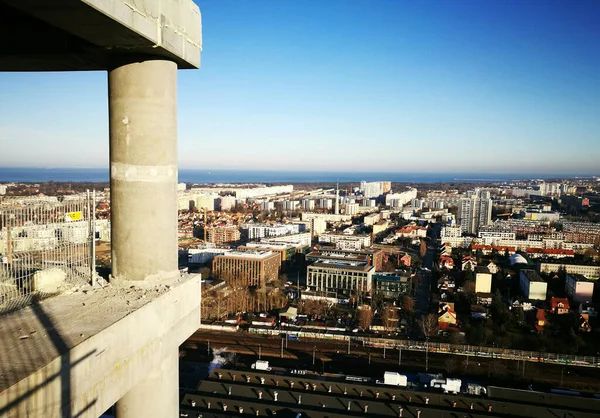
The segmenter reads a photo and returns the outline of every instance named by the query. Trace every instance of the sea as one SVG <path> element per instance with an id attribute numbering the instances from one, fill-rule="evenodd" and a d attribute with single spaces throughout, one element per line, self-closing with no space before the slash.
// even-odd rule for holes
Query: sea
<path id="1" fill-rule="evenodd" d="M 529 174 L 525 173 L 515 174 L 501 173 L 450 173 L 436 172 L 414 173 L 390 172 L 347 172 L 315 171 L 217 170 L 179 169 L 179 182 L 200 183 L 306 183 L 339 182 L 383 181 L 414 183 L 459 182 L 499 182 L 536 179 L 581 178 L 592 178 L 587 174 Z M 27 183 L 33 183 L 53 181 L 58 182 L 109 182 L 109 169 L 93 168 L 5 168 L 0 167 L 0 183 L 22 182 Z"/>

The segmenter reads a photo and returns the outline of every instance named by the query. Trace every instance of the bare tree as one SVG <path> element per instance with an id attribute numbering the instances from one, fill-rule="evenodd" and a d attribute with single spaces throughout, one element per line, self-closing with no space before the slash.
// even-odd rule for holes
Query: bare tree
<path id="1" fill-rule="evenodd" d="M 447 358 L 444 363 L 446 372 L 449 374 L 451 374 L 454 372 L 458 365 L 458 361 L 455 356 L 447 356 Z"/>
<path id="2" fill-rule="evenodd" d="M 401 298 L 400 305 L 401 310 L 405 312 L 410 313 L 414 312 L 415 304 L 414 299 L 411 297 L 407 295 L 403 295 Z"/>
<path id="3" fill-rule="evenodd" d="M 397 308 L 391 305 L 392 304 L 387 304 L 382 313 L 382 320 L 384 325 L 387 330 L 392 330 L 398 327 L 398 315 Z"/>
<path id="4" fill-rule="evenodd" d="M 423 259 L 425 256 L 427 252 L 427 244 L 425 239 L 421 238 L 420 240 L 419 253 L 420 258 Z"/>
<path id="5" fill-rule="evenodd" d="M 417 323 L 418 323 L 420 329 L 424 336 L 428 339 L 436 333 L 438 329 L 438 321 L 436 315 L 431 313 L 418 319 Z"/>
<path id="6" fill-rule="evenodd" d="M 370 306 L 366 305 L 363 305 L 359 307 L 358 312 L 358 317 L 359 325 L 363 330 L 367 330 L 370 326 L 372 321 L 373 316 L 373 312 Z"/>

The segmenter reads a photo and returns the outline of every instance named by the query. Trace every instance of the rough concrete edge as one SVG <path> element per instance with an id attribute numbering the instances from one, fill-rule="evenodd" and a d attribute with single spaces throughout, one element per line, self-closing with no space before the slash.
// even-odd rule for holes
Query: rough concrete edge
<path id="1" fill-rule="evenodd" d="M 51 360 L 44 366 L 8 387 L 0 392 L 0 409 L 13 402 L 15 397 L 19 398 L 19 393 L 23 390 L 29 393 L 31 385 L 31 379 L 35 381 L 35 375 L 41 372 L 45 379 L 54 380 L 58 378 L 62 367 L 62 361 L 68 353 L 64 353 Z M 122 320 L 136 320 L 135 315 L 145 315 L 144 310 L 149 309 L 149 305 L 161 299 L 165 299 L 173 296 L 172 292 L 166 292 L 155 299 L 143 305 L 133 312 L 126 314 L 118 320 L 110 324 L 100 332 L 86 338 L 76 345 L 71 348 L 68 354 L 69 355 L 73 352 L 84 350 L 86 345 L 102 345 L 92 340 L 102 333 Z M 173 283 L 176 291 L 186 291 L 180 287 L 193 286 L 197 278 L 198 288 L 198 308 L 200 309 L 200 286 L 201 275 L 197 274 L 183 276 L 183 281 L 181 277 L 175 279 Z M 16 411 L 18 416 L 21 411 L 30 411 L 31 404 L 25 398 L 23 403 L 16 404 L 8 412 L 12 414 Z M 179 323 L 186 321 L 188 317 L 193 317 L 193 309 L 189 309 L 174 325 L 176 329 Z M 155 338 L 151 338 L 142 344 L 139 350 L 145 350 L 149 347 L 158 342 Z M 93 408 L 89 410 L 83 409 L 78 416 L 96 416 L 93 411 L 97 408 Z M 123 353 L 123 355 L 119 354 L 124 360 L 118 363 L 128 364 L 128 360 L 127 353 Z M 107 370 L 102 380 L 107 380 L 113 371 Z M 83 390 L 81 395 L 89 394 L 94 391 L 88 388 Z M 77 399 L 71 399 L 71 407 L 77 406 Z M 33 382 L 33 386 L 43 390 L 41 386 Z M 49 408 L 44 410 L 44 414 L 49 413 L 50 404 Z M 200 323 L 200 312 L 198 312 L 198 317 L 197 322 Z M 107 409 L 102 406 L 99 407 L 103 411 Z M 13 394 L 13 390 L 17 390 L 17 395 Z M 177 342 L 177 348 L 183 341 L 181 343 Z M 27 415 L 30 416 L 39 416 L 37 415 Z"/>

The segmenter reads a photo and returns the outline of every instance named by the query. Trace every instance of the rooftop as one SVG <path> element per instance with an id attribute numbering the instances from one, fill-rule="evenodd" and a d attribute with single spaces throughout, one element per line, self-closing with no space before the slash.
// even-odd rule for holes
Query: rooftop
<path id="1" fill-rule="evenodd" d="M 244 250 L 242 251 L 234 250 L 222 255 L 215 257 L 220 259 L 227 258 L 234 258 L 255 259 L 264 259 L 275 254 L 269 250 Z"/>
<path id="2" fill-rule="evenodd" d="M 524 269 L 520 272 L 531 282 L 544 282 L 544 281 L 541 277 L 535 270 Z"/>
<path id="3" fill-rule="evenodd" d="M 338 263 L 328 262 L 325 260 L 320 260 L 307 267 L 310 269 L 315 268 L 321 268 L 341 270 L 349 270 L 367 272 L 375 270 L 375 267 L 364 264 L 362 265 L 342 264 Z"/>
<path id="4" fill-rule="evenodd" d="M 486 405 L 491 404 L 494 411 L 501 411 L 502 416 L 536 417 L 547 415 L 549 406 L 555 415 L 560 416 L 566 414 L 584 417 L 587 411 L 594 411 L 595 403 L 574 398 L 557 400 L 558 395 L 544 394 L 545 399 L 540 401 L 540 392 L 523 391 L 522 399 L 512 402 L 487 399 L 483 402 L 474 397 L 408 390 L 398 386 L 363 384 L 308 374 L 300 376 L 286 376 L 263 372 L 217 369 L 205 380 L 200 382 L 195 392 L 186 394 L 182 399 L 181 410 L 193 416 L 197 414 L 214 417 L 237 415 L 247 416 L 251 415 L 285 417 L 338 418 L 355 416 L 398 417 L 400 407 L 405 417 L 417 417 L 417 409 L 422 411 L 421 417 L 468 416 L 472 418 L 490 417 Z M 452 408 L 452 401 L 456 401 L 456 408 Z M 430 398 L 427 405 L 424 401 L 425 397 Z M 523 402 L 527 402 L 527 408 L 523 408 Z M 475 409 L 469 409 L 472 402 Z M 221 380 L 217 377 L 220 372 Z"/>

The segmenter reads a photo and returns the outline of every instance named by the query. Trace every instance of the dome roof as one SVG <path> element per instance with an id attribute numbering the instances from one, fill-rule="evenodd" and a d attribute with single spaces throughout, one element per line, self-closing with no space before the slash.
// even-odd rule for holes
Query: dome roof
<path id="1" fill-rule="evenodd" d="M 517 264 L 527 264 L 527 261 L 522 255 L 518 254 L 514 254 L 509 258 L 511 266 L 512 265 Z"/>

